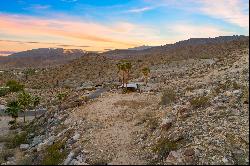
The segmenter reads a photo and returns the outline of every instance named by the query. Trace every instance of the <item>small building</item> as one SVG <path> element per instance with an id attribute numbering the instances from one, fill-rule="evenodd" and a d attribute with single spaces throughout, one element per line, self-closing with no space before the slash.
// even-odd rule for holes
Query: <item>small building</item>
<path id="1" fill-rule="evenodd" d="M 140 89 L 139 86 L 139 84 L 137 83 L 127 83 L 129 84 L 125 84 L 124 87 L 122 86 L 118 87 L 120 88 L 127 88 L 128 91 L 130 91 L 134 92 Z"/>

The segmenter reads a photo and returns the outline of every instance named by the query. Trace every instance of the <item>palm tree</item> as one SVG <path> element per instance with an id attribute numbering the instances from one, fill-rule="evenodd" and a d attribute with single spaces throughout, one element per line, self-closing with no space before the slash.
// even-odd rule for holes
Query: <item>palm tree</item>
<path id="1" fill-rule="evenodd" d="M 120 62 L 116 64 L 116 65 L 118 69 L 118 76 L 119 74 L 122 69 L 122 63 Z M 123 84 L 122 80 L 120 78 L 120 75 L 119 77 L 119 81 L 121 80 L 122 83 Z"/>
<path id="2" fill-rule="evenodd" d="M 35 119 L 36 117 L 36 108 L 40 103 L 40 97 L 38 96 L 34 96 L 33 99 L 33 106 L 35 110 Z"/>
<path id="3" fill-rule="evenodd" d="M 132 65 L 129 61 L 125 60 L 121 60 L 117 65 L 119 71 L 118 72 L 122 71 L 122 86 L 124 87 L 125 82 L 127 85 L 127 83 L 129 79 L 129 74 L 132 67 Z M 126 73 L 126 77 L 125 79 L 125 75 Z"/>
<path id="4" fill-rule="evenodd" d="M 15 101 L 11 101 L 7 103 L 7 109 L 4 111 L 9 115 L 14 119 L 14 124 L 16 124 L 16 119 L 18 118 L 18 114 L 21 110 L 20 106 L 18 101 L 14 100 Z"/>
<path id="5" fill-rule="evenodd" d="M 127 74 L 126 85 L 127 88 L 127 84 L 130 78 L 130 71 L 132 67 L 132 64 L 130 62 L 126 61 L 125 64 L 125 70 Z"/>
<path id="6" fill-rule="evenodd" d="M 150 73 L 150 69 L 148 67 L 144 67 L 142 70 L 142 72 L 144 76 L 144 79 L 146 86 L 148 82 L 148 74 Z"/>
<path id="7" fill-rule="evenodd" d="M 31 108 L 32 100 L 32 96 L 28 93 L 24 91 L 21 91 L 23 92 L 19 94 L 18 97 L 18 101 L 21 107 L 21 109 L 24 115 L 24 123 L 25 121 L 25 113 L 27 109 Z"/>

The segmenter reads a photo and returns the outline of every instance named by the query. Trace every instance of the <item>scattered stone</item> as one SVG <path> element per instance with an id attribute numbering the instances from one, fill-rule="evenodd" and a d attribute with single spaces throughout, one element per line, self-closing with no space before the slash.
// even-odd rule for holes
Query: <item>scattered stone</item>
<path id="1" fill-rule="evenodd" d="M 23 151 L 28 149 L 29 148 L 29 144 L 21 144 L 20 147 L 21 151 L 22 149 Z"/>
<path id="2" fill-rule="evenodd" d="M 69 165 L 69 164 L 73 158 L 75 154 L 73 153 L 75 152 L 70 152 L 63 164 L 64 165 Z"/>

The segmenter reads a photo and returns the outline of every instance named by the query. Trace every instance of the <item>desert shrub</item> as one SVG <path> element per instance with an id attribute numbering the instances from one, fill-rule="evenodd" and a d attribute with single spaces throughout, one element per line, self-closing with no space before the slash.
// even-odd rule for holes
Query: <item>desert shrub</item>
<path id="1" fill-rule="evenodd" d="M 14 156 L 14 150 L 12 149 L 2 149 L 4 150 L 0 151 L 1 152 L 0 155 L 0 165 L 5 162 L 6 162 L 8 158 Z"/>
<path id="2" fill-rule="evenodd" d="M 21 165 L 34 165 L 34 163 L 32 157 L 33 156 L 24 156 L 16 162 L 18 163 L 16 164 Z"/>
<path id="3" fill-rule="evenodd" d="M 154 117 L 150 117 L 147 121 L 147 125 L 146 125 L 149 129 L 151 132 L 155 130 L 156 130 L 156 129 L 159 125 L 159 123 L 158 118 Z"/>
<path id="4" fill-rule="evenodd" d="M 91 161 L 90 162 L 91 165 L 108 165 L 108 164 L 110 161 L 109 160 L 104 158 L 104 157 L 99 156 L 99 157 L 94 159 Z"/>
<path id="5" fill-rule="evenodd" d="M 66 157 L 67 155 L 65 150 L 64 147 L 65 142 L 61 141 L 57 142 L 55 142 L 55 143 L 47 147 L 46 151 L 45 149 L 45 154 L 41 163 L 43 165 L 57 165 L 61 163 Z"/>
<path id="6" fill-rule="evenodd" d="M 60 101 L 64 100 L 67 96 L 67 93 L 58 93 L 57 95 L 57 99 Z"/>
<path id="7" fill-rule="evenodd" d="M 9 86 L 9 91 L 12 92 L 16 92 L 20 91 L 24 89 L 24 85 L 23 85 L 19 83 L 15 80 L 11 80 L 7 82 L 6 85 L 8 88 Z"/>
<path id="8" fill-rule="evenodd" d="M 9 90 L 9 88 L 5 87 L 0 87 L 0 97 L 2 97 L 8 94 Z"/>
<path id="9" fill-rule="evenodd" d="M 168 105 L 175 101 L 176 97 L 176 95 L 175 91 L 172 90 L 172 89 L 168 89 L 164 91 L 161 98 L 160 105 Z"/>
<path id="10" fill-rule="evenodd" d="M 191 91 L 196 89 L 196 88 L 192 86 L 188 86 L 187 88 L 186 86 L 186 91 Z"/>
<path id="11" fill-rule="evenodd" d="M 244 104 L 248 104 L 249 102 L 249 87 L 245 86 L 243 86 L 242 91 L 241 99 Z"/>
<path id="12" fill-rule="evenodd" d="M 232 84 L 232 88 L 235 90 L 242 88 L 241 87 L 241 85 L 234 81 Z"/>
<path id="13" fill-rule="evenodd" d="M 21 144 L 25 144 L 28 143 L 27 138 L 27 134 L 28 136 L 27 132 L 20 132 L 22 133 L 17 133 L 9 135 L 7 141 L 5 145 L 7 146 L 5 147 L 12 149 L 10 148 L 15 148 L 21 145 Z"/>
<path id="14" fill-rule="evenodd" d="M 198 108 L 206 106 L 209 102 L 209 99 L 211 99 L 207 96 L 202 96 L 200 97 L 196 97 L 190 100 L 192 101 L 190 101 L 191 105 L 195 108 Z"/>
<path id="15" fill-rule="evenodd" d="M 169 140 L 169 139 L 162 137 L 164 138 L 160 138 L 158 142 L 152 147 L 152 151 L 158 155 L 159 160 L 163 160 L 166 156 L 167 157 L 170 152 L 176 150 L 178 146 L 177 142 Z"/>

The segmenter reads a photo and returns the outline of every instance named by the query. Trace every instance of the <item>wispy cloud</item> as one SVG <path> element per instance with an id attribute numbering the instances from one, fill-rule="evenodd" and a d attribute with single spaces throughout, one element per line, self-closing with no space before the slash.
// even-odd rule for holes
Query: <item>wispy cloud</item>
<path id="1" fill-rule="evenodd" d="M 143 8 L 138 8 L 130 9 L 124 12 L 127 13 L 140 13 L 145 12 L 151 10 L 152 10 L 156 7 L 141 7 Z"/>
<path id="2" fill-rule="evenodd" d="M 92 46 L 82 45 L 66 44 L 51 42 L 45 42 L 29 41 L 25 41 L 9 40 L 1 40 L 0 38 L 0 42 L 7 42 L 11 43 L 24 44 L 42 44 L 53 45 L 59 47 L 72 47 L 83 48 L 90 47 Z"/>
<path id="3" fill-rule="evenodd" d="M 200 11 L 203 12 L 203 13 L 215 18 L 222 19 L 227 22 L 238 25 L 239 26 L 245 28 L 249 28 L 249 12 L 245 12 L 247 11 L 245 9 L 247 5 L 249 10 L 249 2 L 242 0 L 202 0 L 198 1 L 201 3 Z"/>
<path id="4" fill-rule="evenodd" d="M 26 9 L 39 10 L 43 10 L 48 9 L 52 6 L 48 5 L 34 4 L 32 5 Z"/>
<path id="5" fill-rule="evenodd" d="M 67 2 L 75 2 L 79 0 L 62 0 L 60 1 Z"/>
<path id="6" fill-rule="evenodd" d="M 154 43 L 158 42 L 159 37 L 156 32 L 154 28 L 147 25 L 131 23 L 129 22 L 112 22 L 107 25 L 96 22 L 92 22 L 81 20 L 65 18 L 44 18 L 24 15 L 20 15 L 0 14 L 0 30 L 3 35 L 11 37 L 4 39 L 18 39 L 15 43 L 28 44 L 36 44 L 54 46 L 58 45 L 71 47 L 76 46 L 81 47 L 90 46 L 87 50 L 103 50 L 106 48 L 114 47 L 115 48 L 126 48 L 138 46 L 144 44 Z M 30 39 L 36 39 L 37 41 L 26 41 Z M 13 45 L 8 44 L 9 48 L 13 47 Z M 14 41 L 8 41 L 9 44 Z M 22 42 L 23 39 L 27 42 Z M 18 47 L 17 45 L 14 47 Z M 17 36 L 13 37 L 10 36 Z"/>
<path id="7" fill-rule="evenodd" d="M 181 22 L 173 24 L 170 26 L 165 26 L 167 27 L 166 29 L 169 39 L 172 39 L 172 41 L 187 39 L 192 38 L 204 38 L 221 36 L 234 35 L 234 32 L 228 31 L 224 29 L 215 26 L 207 25 L 195 25 L 188 23 L 184 22 Z"/>
<path id="8" fill-rule="evenodd" d="M 9 55 L 15 53 L 17 52 L 15 51 L 5 51 L 1 50 L 3 51 L 0 50 L 0 55 Z"/>
<path id="9" fill-rule="evenodd" d="M 153 0 L 143 0 L 146 2 L 151 4 L 152 5 L 156 5 L 164 7 L 178 8 L 190 13 L 203 14 L 213 18 L 220 19 L 224 21 L 238 26 L 247 29 L 249 28 L 249 1 L 247 0 L 161 0 L 157 1 Z"/>

